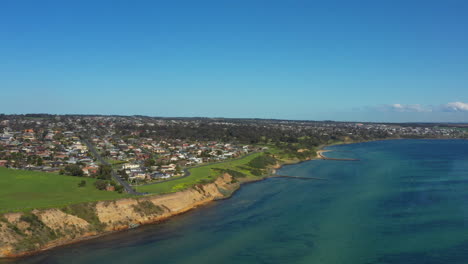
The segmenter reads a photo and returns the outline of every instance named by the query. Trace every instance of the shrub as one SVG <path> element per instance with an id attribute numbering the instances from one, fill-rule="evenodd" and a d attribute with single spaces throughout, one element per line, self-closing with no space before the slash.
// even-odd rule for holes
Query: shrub
<path id="1" fill-rule="evenodd" d="M 82 182 L 81 180 L 79 184 L 78 182 L 78 187 L 85 187 L 87 182 L 85 180 L 82 180 Z"/>
<path id="2" fill-rule="evenodd" d="M 161 207 L 156 205 L 150 201 L 145 200 L 143 201 L 138 201 L 138 204 L 136 205 L 132 205 L 134 211 L 142 216 L 146 216 L 150 215 L 159 214 L 165 211 Z"/>
<path id="3" fill-rule="evenodd" d="M 263 175 L 265 171 L 261 169 L 256 168 L 252 168 L 251 170 L 250 168 L 250 173 L 251 171 L 252 175 L 259 176 Z"/>
<path id="4" fill-rule="evenodd" d="M 81 177 L 85 175 L 84 174 L 80 166 L 78 165 L 66 165 L 60 172 L 60 174 L 63 174 L 73 176 L 77 176 Z"/>
<path id="5" fill-rule="evenodd" d="M 16 226 L 12 226 L 12 229 L 20 235 L 24 237 L 15 244 L 15 248 L 20 251 L 36 249 L 38 246 L 43 245 L 50 241 L 58 238 L 58 235 L 50 228 L 43 223 L 35 214 L 29 213 L 24 213 L 20 218 L 20 220 L 25 222 L 29 224 L 28 230 L 31 232 L 31 235 L 26 236 L 21 232 L 19 230 Z"/>
<path id="6" fill-rule="evenodd" d="M 115 185 L 115 191 L 119 192 L 117 193 L 122 193 L 124 189 L 125 188 L 121 185 Z"/>
<path id="7" fill-rule="evenodd" d="M 97 189 L 100 190 L 105 190 L 108 184 L 108 182 L 104 180 L 97 180 L 94 184 Z"/>
<path id="8" fill-rule="evenodd" d="M 70 214 L 78 217 L 88 222 L 94 229 L 98 231 L 103 229 L 105 226 L 105 224 L 100 222 L 100 221 L 96 213 L 96 209 L 95 208 L 96 204 L 94 201 L 93 203 L 89 203 L 73 204 L 65 207 L 61 209 L 64 213 Z"/>
<path id="9" fill-rule="evenodd" d="M 29 223 L 31 228 L 36 228 L 36 227 L 40 228 L 45 226 L 43 222 L 34 214 L 30 213 L 24 213 L 20 218 L 20 220 L 25 222 Z"/>

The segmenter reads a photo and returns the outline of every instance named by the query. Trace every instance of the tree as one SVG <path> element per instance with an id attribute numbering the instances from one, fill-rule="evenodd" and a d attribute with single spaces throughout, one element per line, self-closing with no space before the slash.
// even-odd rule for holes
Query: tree
<path id="1" fill-rule="evenodd" d="M 78 183 L 78 187 L 85 187 L 87 182 L 84 180 L 83 180 Z"/>
<path id="2" fill-rule="evenodd" d="M 119 173 L 122 179 L 124 179 L 126 181 L 130 180 L 129 179 L 129 177 L 125 170 L 121 170 L 120 172 L 119 170 Z"/>
<path id="3" fill-rule="evenodd" d="M 108 182 L 104 180 L 97 180 L 94 184 L 97 189 L 100 190 L 105 190 L 108 184 Z"/>
<path id="4" fill-rule="evenodd" d="M 113 168 L 109 165 L 100 165 L 97 172 L 97 177 L 98 179 L 109 180 L 111 179 L 112 169 Z"/>
<path id="5" fill-rule="evenodd" d="M 121 185 L 115 185 L 114 188 L 115 186 L 115 191 L 119 192 L 117 193 L 122 193 L 124 189 L 125 188 Z"/>
<path id="6" fill-rule="evenodd" d="M 210 157 L 212 156 L 208 153 L 211 153 L 207 150 L 203 151 L 202 152 L 200 155 L 202 157 Z"/>
<path id="7" fill-rule="evenodd" d="M 178 164 L 175 168 L 175 173 L 177 174 L 181 174 L 182 173 L 182 169 Z"/>
<path id="8" fill-rule="evenodd" d="M 148 168 L 155 165 L 156 163 L 156 161 L 154 159 L 150 158 L 148 159 L 146 159 L 144 163 L 144 166 Z"/>
<path id="9" fill-rule="evenodd" d="M 85 175 L 84 174 L 80 166 L 71 164 L 73 165 L 68 165 L 63 168 L 65 169 L 60 170 L 60 174 L 63 174 L 73 176 L 77 176 L 81 177 Z"/>
<path id="10" fill-rule="evenodd" d="M 64 139 L 64 135 L 62 133 L 58 133 L 54 135 L 53 138 L 55 140 L 59 141 L 63 139 Z"/>

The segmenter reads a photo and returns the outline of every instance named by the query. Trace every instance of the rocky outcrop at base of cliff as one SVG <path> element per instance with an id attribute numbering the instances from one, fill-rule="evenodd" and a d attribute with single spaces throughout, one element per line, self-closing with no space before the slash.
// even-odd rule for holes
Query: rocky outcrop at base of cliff
<path id="1" fill-rule="evenodd" d="M 115 231 L 134 227 L 143 224 L 156 222 L 184 212 L 211 201 L 228 197 L 239 188 L 239 183 L 228 174 L 224 174 L 212 183 L 194 186 L 193 188 L 174 193 L 136 198 L 130 198 L 111 201 L 104 201 L 72 205 L 58 209 L 48 209 L 36 210 L 26 213 L 11 213 L 0 215 L 0 257 L 11 257 L 23 255 L 47 249 Z"/>

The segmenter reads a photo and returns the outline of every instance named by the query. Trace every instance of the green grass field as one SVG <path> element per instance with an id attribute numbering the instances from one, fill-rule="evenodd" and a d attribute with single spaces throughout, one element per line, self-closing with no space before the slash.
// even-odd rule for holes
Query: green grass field
<path id="1" fill-rule="evenodd" d="M 191 175 L 188 177 L 166 182 L 143 186 L 137 187 L 137 191 L 142 192 L 146 192 L 158 194 L 175 192 L 181 190 L 185 189 L 196 184 L 214 180 L 215 178 L 219 176 L 219 172 L 215 171 L 216 168 L 221 169 L 229 169 L 241 172 L 245 174 L 249 177 L 258 177 L 252 175 L 249 170 L 241 168 L 253 159 L 261 155 L 264 155 L 264 153 L 254 153 L 243 158 L 210 165 L 203 166 L 190 169 Z"/>
<path id="2" fill-rule="evenodd" d="M 97 190 L 94 186 L 95 179 L 82 177 L 77 177 L 67 176 L 50 173 L 8 169 L 0 167 L 0 213 L 15 211 L 22 211 L 37 208 L 45 208 L 58 207 L 70 204 L 92 201 L 103 200 L 109 200 L 119 198 L 128 197 L 129 195 Z M 78 187 L 78 183 L 84 179 L 87 183 L 85 187 Z"/>
<path id="3" fill-rule="evenodd" d="M 0 167 L 0 213 L 20 211 L 25 211 L 36 208 L 51 208 L 60 207 L 72 204 L 102 200 L 110 200 L 128 197 L 131 195 L 125 194 L 119 194 L 116 192 L 98 191 L 94 186 L 95 179 L 91 178 L 66 176 L 53 173 L 48 173 L 31 171 L 8 169 Z M 137 191 L 155 194 L 169 193 L 179 191 L 190 187 L 196 184 L 214 181 L 221 173 L 215 169 L 228 169 L 243 173 L 249 178 L 258 178 L 252 174 L 248 167 L 248 163 L 253 159 L 265 154 L 263 153 L 254 153 L 245 157 L 220 163 L 203 166 L 190 169 L 191 175 L 188 177 L 166 182 L 151 185 L 136 187 Z M 85 187 L 78 187 L 78 183 L 84 179 L 87 183 Z"/>

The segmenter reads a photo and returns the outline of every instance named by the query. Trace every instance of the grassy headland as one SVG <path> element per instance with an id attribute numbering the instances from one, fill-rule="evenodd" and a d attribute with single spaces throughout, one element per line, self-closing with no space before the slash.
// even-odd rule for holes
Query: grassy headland
<path id="1" fill-rule="evenodd" d="M 0 167 L 0 213 L 14 211 L 23 211 L 35 208 L 44 208 L 61 207 L 71 204 L 102 200 L 109 200 L 127 197 L 128 195 L 115 192 L 99 191 L 94 185 L 96 179 L 90 178 L 68 176 L 50 173 L 10 169 Z M 82 187 L 77 187 L 82 180 L 86 181 L 86 185 Z"/>

